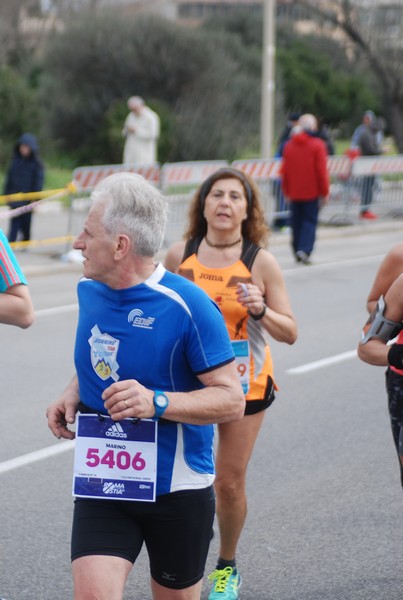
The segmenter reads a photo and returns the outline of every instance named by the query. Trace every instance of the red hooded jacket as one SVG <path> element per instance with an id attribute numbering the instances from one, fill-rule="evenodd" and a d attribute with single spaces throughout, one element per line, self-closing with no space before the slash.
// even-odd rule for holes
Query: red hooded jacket
<path id="1" fill-rule="evenodd" d="M 327 153 L 325 143 L 319 138 L 315 137 L 304 131 L 294 134 L 284 146 L 282 166 L 282 188 L 285 195 L 290 201 L 306 201 L 328 196 L 329 192 L 329 176 L 327 166 Z"/>

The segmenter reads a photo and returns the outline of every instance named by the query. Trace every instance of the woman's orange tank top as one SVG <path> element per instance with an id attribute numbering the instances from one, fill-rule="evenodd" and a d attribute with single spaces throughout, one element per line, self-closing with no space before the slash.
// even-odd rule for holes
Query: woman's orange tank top
<path id="1" fill-rule="evenodd" d="M 259 322 L 249 318 L 247 311 L 237 300 L 236 290 L 238 283 L 251 283 L 251 268 L 256 255 L 261 248 L 250 242 L 244 242 L 240 259 L 230 266 L 222 268 L 212 268 L 204 266 L 197 258 L 197 249 L 202 239 L 188 240 L 183 259 L 178 271 L 179 274 L 191 280 L 204 290 L 219 307 L 225 320 L 230 339 L 233 343 L 238 369 L 246 396 L 246 400 L 255 400 L 262 399 L 267 385 L 267 378 L 271 377 L 274 382 L 272 356 L 265 337 L 263 328 Z"/>

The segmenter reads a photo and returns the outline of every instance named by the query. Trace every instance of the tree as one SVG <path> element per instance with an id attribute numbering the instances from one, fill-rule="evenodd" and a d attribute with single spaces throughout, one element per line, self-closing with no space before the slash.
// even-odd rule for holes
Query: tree
<path id="1" fill-rule="evenodd" d="M 58 141 L 60 147 L 68 151 L 74 151 L 78 159 L 98 163 L 116 155 L 117 132 L 114 110 L 127 113 L 126 100 L 133 94 L 142 95 L 150 105 L 161 102 L 170 108 L 174 121 L 177 101 L 209 65 L 209 54 L 205 44 L 195 32 L 159 18 L 130 18 L 108 11 L 101 11 L 95 14 L 82 14 L 68 23 L 64 31 L 53 36 L 45 50 L 43 66 L 42 95 L 44 103 L 48 134 Z M 105 123 L 108 119 L 116 131 L 111 136 L 115 140 L 113 149 L 102 143 L 111 138 L 105 130 Z"/>
<path id="2" fill-rule="evenodd" d="M 0 54 L 0 64 L 5 64 L 24 70 L 27 61 L 30 62 L 31 57 L 36 51 L 42 38 L 45 33 L 47 23 L 42 17 L 41 4 L 40 0 L 1 0 L 0 5 L 0 35 L 1 39 Z"/>
<path id="3" fill-rule="evenodd" d="M 275 112 L 276 136 L 281 132 L 286 121 L 286 115 L 295 111 L 313 112 L 344 135 L 351 135 L 357 121 L 368 107 L 378 109 L 378 100 L 371 88 L 370 77 L 360 64 L 359 70 L 351 65 L 344 48 L 337 39 L 313 33 L 304 35 L 295 30 L 278 15 L 276 38 L 277 42 L 276 63 L 276 103 Z M 239 72 L 251 75 L 249 82 L 250 86 L 244 98 L 252 95 L 254 104 L 249 103 L 248 110 L 260 111 L 258 89 L 260 84 L 262 44 L 262 12 L 252 13 L 248 10 L 237 9 L 225 15 L 217 15 L 205 21 L 203 28 L 210 33 L 216 31 L 226 36 L 226 48 L 231 38 L 234 47 L 231 51 L 231 56 L 236 58 Z M 257 137 L 256 120 L 252 121 L 249 114 L 248 125 Z M 235 75 L 235 87 L 237 79 Z"/>
<path id="4" fill-rule="evenodd" d="M 312 112 L 332 127 L 342 131 L 343 135 L 350 135 L 364 112 L 369 108 L 378 109 L 378 96 L 372 91 L 369 74 L 351 67 L 349 60 L 340 42 L 318 35 L 298 35 L 289 28 L 282 26 L 278 28 L 277 63 L 277 72 L 280 79 L 284 106 L 288 112 Z"/>
<path id="5" fill-rule="evenodd" d="M 37 133 L 37 125 L 39 121 L 39 108 L 36 98 L 36 91 L 29 86 L 26 80 L 14 70 L 4 65 L 0 67 L 0 113 L 2 117 L 0 120 L 0 163 L 4 166 L 8 161 L 10 157 L 12 148 L 21 134 L 25 131 L 33 131 Z"/>
<path id="6" fill-rule="evenodd" d="M 207 21 L 202 27 L 204 41 L 209 57 L 208 68 L 199 74 L 192 86 L 186 89 L 178 104 L 178 117 L 181 125 L 178 148 L 182 161 L 194 150 L 199 159 L 223 159 L 232 160 L 245 154 L 248 150 L 256 153 L 259 146 L 261 54 L 261 47 L 253 41 L 245 44 L 244 31 L 251 31 L 245 24 L 247 20 L 245 13 L 238 12 L 231 16 L 229 31 L 225 26 L 225 18 L 215 21 Z M 236 22 L 240 27 L 240 31 L 236 26 Z"/>
<path id="7" fill-rule="evenodd" d="M 81 13 L 77 19 L 71 18 L 64 31 L 55 33 L 46 48 L 43 64 L 42 95 L 48 133 L 64 150 L 75 153 L 79 161 L 98 163 L 113 160 L 121 160 L 122 139 L 119 153 L 118 143 L 123 121 L 119 124 L 127 98 L 134 93 L 143 96 L 150 105 L 161 109 L 162 132 L 160 160 L 191 160 L 234 157 L 257 136 L 259 121 L 259 97 L 260 51 L 240 48 L 235 36 L 184 27 L 157 17 L 124 17 L 104 10 L 91 15 Z"/>
<path id="8" fill-rule="evenodd" d="M 262 26 L 259 14 L 248 11 L 236 11 L 208 20 L 199 27 L 187 27 L 160 17 L 107 11 L 102 5 L 102 0 L 48 0 L 47 5 L 58 6 L 63 26 L 54 30 L 44 49 L 40 76 L 41 106 L 46 134 L 52 145 L 72 155 L 81 164 L 120 162 L 123 144 L 121 129 L 127 111 L 126 100 L 133 94 L 141 95 L 160 115 L 162 127 L 158 158 L 162 162 L 224 158 L 228 160 L 257 154 L 259 150 Z M 325 118 L 334 128 L 346 123 L 345 131 L 350 134 L 355 121 L 367 107 L 377 110 L 377 98 L 370 91 L 366 77 L 356 69 L 350 73 L 348 60 L 340 42 L 316 35 L 303 36 L 288 25 L 278 34 L 276 121 L 282 129 L 286 113 L 295 110 L 307 110 Z"/>
<path id="9" fill-rule="evenodd" d="M 294 0 L 294 4 L 305 7 L 314 16 L 321 19 L 325 26 L 336 28 L 344 34 L 345 38 L 352 46 L 352 62 L 364 58 L 370 68 L 377 83 L 382 105 L 383 113 L 400 153 L 403 153 L 403 72 L 401 67 L 403 56 L 403 51 L 401 47 L 401 30 L 396 25 L 402 21 L 403 9 L 400 5 L 390 6 L 376 2 L 370 2 L 364 3 L 351 0 L 336 0 L 321 4 L 314 0 Z"/>

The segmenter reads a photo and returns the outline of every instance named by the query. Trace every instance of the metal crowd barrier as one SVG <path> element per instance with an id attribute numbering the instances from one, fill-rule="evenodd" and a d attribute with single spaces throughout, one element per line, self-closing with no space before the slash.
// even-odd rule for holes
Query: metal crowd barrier
<path id="1" fill-rule="evenodd" d="M 103 165 L 79 167 L 73 171 L 73 181 L 64 189 L 24 195 L 28 199 L 36 200 L 51 194 L 51 198 L 40 200 L 21 210 L 31 210 L 39 208 L 40 204 L 57 198 L 59 194 L 69 196 L 62 204 L 68 211 L 65 239 L 72 240 L 81 230 L 90 205 L 89 194 L 98 181 L 113 173 L 127 171 L 139 173 L 161 189 L 169 203 L 169 217 L 164 245 L 168 246 L 175 241 L 181 239 L 186 225 L 189 202 L 196 188 L 211 174 L 221 167 L 230 166 L 248 173 L 255 181 L 259 187 L 266 219 L 269 225 L 274 225 L 277 219 L 286 219 L 289 215 L 289 207 L 281 191 L 281 158 L 239 160 L 229 163 L 224 160 L 190 162 L 142 165 Z M 333 225 L 354 223 L 359 218 L 361 207 L 361 199 L 369 182 L 373 182 L 373 195 L 371 210 L 381 217 L 403 216 L 403 155 L 391 156 L 361 157 L 351 160 L 347 155 L 328 157 L 328 169 L 331 181 L 329 203 L 320 210 L 320 222 Z M 15 198 L 0 196 L 0 204 L 4 204 L 10 200 L 20 200 L 22 195 Z M 8 218 L 11 211 L 0 213 L 0 217 Z M 36 240 L 31 244 L 41 243 Z"/>
<path id="2" fill-rule="evenodd" d="M 71 214 L 69 232 L 79 232 L 85 219 L 89 206 L 89 193 L 101 178 L 114 172 L 127 171 L 138 172 L 161 189 L 167 199 L 169 207 L 169 215 L 164 244 L 165 248 L 182 238 L 187 221 L 189 203 L 195 190 L 207 177 L 218 169 L 227 166 L 237 168 L 249 174 L 256 181 L 261 193 L 261 199 L 268 224 L 272 226 L 278 218 L 288 218 L 289 209 L 281 192 L 281 159 L 250 159 L 229 163 L 225 161 L 195 161 L 149 165 L 112 165 L 89 167 L 81 167 L 73 172 L 73 182 L 78 188 L 78 192 L 71 202 Z M 328 168 L 331 181 L 329 203 L 321 209 L 320 220 L 323 224 L 336 225 L 352 224 L 359 219 L 361 195 L 367 176 L 375 177 L 373 200 L 371 209 L 381 217 L 400 215 L 403 211 L 403 155 L 383 157 L 360 157 L 354 160 L 344 155 L 328 157 Z"/>
<path id="3" fill-rule="evenodd" d="M 325 224 L 334 225 L 343 225 L 352 224 L 360 218 L 361 207 L 361 200 L 370 186 L 373 192 L 370 210 L 380 217 L 394 217 L 403 215 L 403 155 L 391 156 L 361 157 L 352 160 L 346 155 L 328 157 L 328 170 L 330 177 L 330 191 L 328 203 L 321 208 L 320 215 L 320 221 Z M 289 216 L 289 207 L 281 190 L 281 159 L 254 159 L 246 161 L 235 161 L 232 165 L 248 173 L 259 185 L 265 209 L 266 218 L 269 224 L 274 224 L 280 219 L 284 222 Z"/>
<path id="4" fill-rule="evenodd" d="M 329 205 L 323 211 L 328 218 L 330 223 L 354 222 L 359 217 L 366 196 L 372 193 L 372 201 L 368 208 L 379 217 L 398 217 L 403 215 L 403 156 L 360 157 L 352 161 L 350 174 L 346 177 L 340 176 L 332 178 Z"/>

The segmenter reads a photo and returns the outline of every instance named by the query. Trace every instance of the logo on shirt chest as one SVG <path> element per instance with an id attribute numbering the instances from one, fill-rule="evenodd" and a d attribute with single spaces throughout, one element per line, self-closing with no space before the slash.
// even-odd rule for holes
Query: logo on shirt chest
<path id="1" fill-rule="evenodd" d="M 130 311 L 128 317 L 128 321 L 133 327 L 137 327 L 145 329 L 153 329 L 153 325 L 155 321 L 155 317 L 145 317 L 143 311 L 137 308 Z"/>
<path id="2" fill-rule="evenodd" d="M 116 360 L 119 345 L 119 341 L 108 334 L 101 332 L 96 324 L 91 330 L 92 335 L 89 339 L 88 342 L 91 348 L 91 360 L 92 366 L 95 372 L 103 381 L 110 377 L 116 382 L 119 378 L 117 372 L 119 365 Z"/>
<path id="3" fill-rule="evenodd" d="M 202 272 L 199 276 L 199 279 L 204 279 L 209 280 L 222 282 L 223 281 L 223 277 L 219 275 L 203 273 Z"/>

